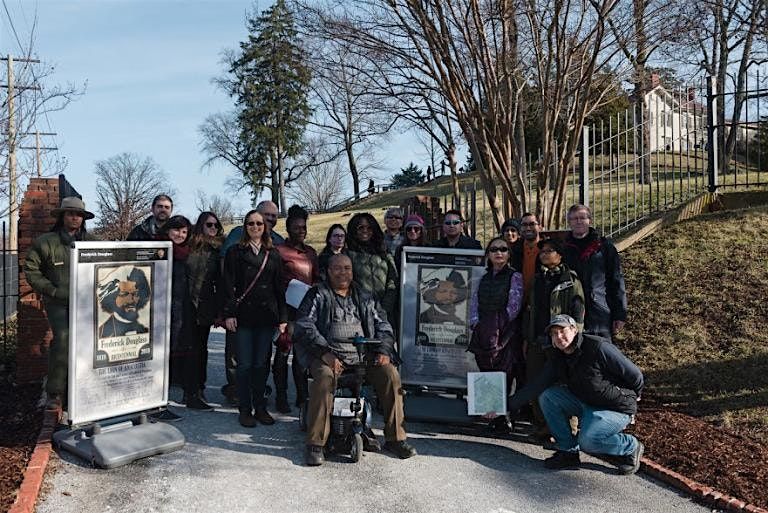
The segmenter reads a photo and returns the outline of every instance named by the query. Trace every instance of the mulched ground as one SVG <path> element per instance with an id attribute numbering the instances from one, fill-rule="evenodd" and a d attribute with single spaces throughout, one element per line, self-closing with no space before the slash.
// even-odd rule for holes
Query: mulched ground
<path id="1" fill-rule="evenodd" d="M 710 486 L 718 491 L 768 510 L 768 448 L 748 436 L 715 426 L 693 417 L 657 406 L 650 397 L 644 396 L 640 403 L 640 409 L 634 431 L 646 446 L 645 456 L 664 466 L 700 483 Z"/>
<path id="2" fill-rule="evenodd" d="M 768 507 L 768 448 L 746 435 L 738 434 L 684 414 L 660 407 L 646 395 L 640 404 L 641 408 L 634 431 L 645 444 L 647 457 L 689 478 L 714 488 L 719 491 L 764 508 Z M 13 503 L 27 460 L 31 453 L 42 422 L 42 411 L 37 407 L 40 394 L 39 385 L 14 386 L 3 378 L 0 382 L 0 482 L 0 512 L 6 512 Z"/>
<path id="3" fill-rule="evenodd" d="M 31 454 L 42 423 L 42 410 L 37 407 L 40 397 L 40 388 L 39 384 L 16 386 L 0 375 L 0 511 L 4 512 L 8 510 L 14 502 L 17 490 L 21 483 L 28 458 Z"/>

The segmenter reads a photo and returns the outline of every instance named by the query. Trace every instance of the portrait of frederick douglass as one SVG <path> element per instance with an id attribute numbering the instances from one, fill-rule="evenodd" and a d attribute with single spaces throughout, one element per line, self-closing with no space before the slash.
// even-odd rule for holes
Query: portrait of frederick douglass
<path id="1" fill-rule="evenodd" d="M 101 310 L 110 315 L 99 327 L 99 338 L 115 337 L 135 334 L 148 333 L 148 327 L 140 321 L 142 310 L 147 306 L 150 300 L 151 292 L 149 281 L 144 270 L 140 268 L 131 266 L 122 266 L 111 270 L 98 284 L 98 299 Z"/>

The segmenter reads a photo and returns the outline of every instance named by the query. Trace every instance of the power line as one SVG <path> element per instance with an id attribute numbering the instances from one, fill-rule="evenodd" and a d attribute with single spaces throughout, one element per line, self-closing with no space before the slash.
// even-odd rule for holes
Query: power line
<path id="1" fill-rule="evenodd" d="M 9 22 L 10 26 L 21 51 L 22 55 L 26 54 L 25 50 L 22 44 L 17 32 L 12 18 L 11 17 L 9 10 L 6 3 L 6 0 L 2 0 L 2 3 Z"/>
<path id="2" fill-rule="evenodd" d="M 2 0 L 3 7 L 15 38 L 22 54 L 29 54 L 26 56 L 30 56 L 32 51 L 31 44 L 29 49 L 25 50 L 14 24 L 7 5 L 6 0 Z M 38 85 L 42 92 L 42 86 L 35 72 L 34 66 L 30 66 L 29 68 L 33 78 L 33 83 Z M 54 136 L 54 143 L 56 154 L 56 162 L 60 164 L 61 162 L 61 157 L 56 140 Z M 44 110 L 43 114 L 45 118 L 48 129 L 48 132 L 53 132 L 50 120 L 48 116 L 48 112 Z M 26 16 L 22 7 L 20 9 L 22 16 L 27 24 Z"/>

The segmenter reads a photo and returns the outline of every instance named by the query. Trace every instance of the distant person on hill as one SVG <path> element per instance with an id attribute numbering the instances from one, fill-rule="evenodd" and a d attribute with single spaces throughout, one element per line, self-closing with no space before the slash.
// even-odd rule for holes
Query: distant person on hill
<path id="1" fill-rule="evenodd" d="M 623 328 L 627 318 L 627 302 L 624 279 L 618 252 L 610 239 L 600 236 L 595 229 L 591 227 L 592 213 L 588 206 L 577 204 L 570 207 L 567 214 L 570 231 L 565 242 L 565 259 L 569 267 L 576 272 L 583 285 L 586 302 L 586 313 L 583 331 L 610 339 Z"/>
<path id="2" fill-rule="evenodd" d="M 173 202 L 169 195 L 164 194 L 160 194 L 154 197 L 151 208 L 152 214 L 141 223 L 133 228 L 127 237 L 127 241 L 146 241 L 161 240 L 165 237 L 161 233 L 161 229 L 171 216 L 173 209 Z"/>
<path id="3" fill-rule="evenodd" d="M 554 455 L 544 461 L 545 467 L 551 469 L 578 468 L 580 461 L 579 452 L 611 456 L 621 474 L 634 474 L 639 469 L 644 447 L 634 436 L 622 432 L 635 416 L 644 384 L 643 372 L 607 339 L 583 333 L 574 319 L 567 315 L 558 315 L 551 319 L 546 328 L 553 353 L 538 377 L 510 398 L 509 409 L 513 413 L 537 395 L 539 404 L 554 437 L 557 449 Z M 571 417 L 579 417 L 578 435 L 573 433 L 570 421 Z"/>
<path id="4" fill-rule="evenodd" d="M 463 249 L 482 249 L 481 243 L 477 240 L 463 234 L 464 222 L 461 212 L 457 210 L 448 210 L 444 217 L 442 229 L 443 237 L 436 241 L 432 246 L 437 247 Z"/>
<path id="5" fill-rule="evenodd" d="M 388 253 L 394 256 L 396 250 L 402 243 L 404 239 L 402 231 L 403 223 L 403 212 L 401 208 L 393 207 L 387 210 L 384 218 L 386 229 L 384 233 L 384 240 Z"/>

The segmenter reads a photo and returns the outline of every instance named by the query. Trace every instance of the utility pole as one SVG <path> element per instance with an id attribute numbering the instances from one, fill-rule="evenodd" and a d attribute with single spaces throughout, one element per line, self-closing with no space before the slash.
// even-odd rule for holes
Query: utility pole
<path id="1" fill-rule="evenodd" d="M 57 150 L 59 147 L 41 147 L 40 136 L 54 136 L 58 133 L 50 132 L 44 132 L 36 131 L 33 133 L 25 133 L 21 134 L 22 136 L 35 135 L 36 143 L 35 147 L 27 146 L 20 146 L 19 149 L 32 150 L 36 150 L 36 165 L 37 177 L 42 177 L 42 165 L 41 152 L 44 150 Z"/>
<path id="2" fill-rule="evenodd" d="M 15 84 L 13 67 L 14 61 L 20 62 L 39 63 L 39 60 L 22 58 L 14 60 L 13 56 L 9 54 L 6 58 L 0 58 L 7 61 L 7 79 L 8 101 L 9 123 L 8 127 L 9 163 L 9 225 L 8 246 L 11 251 L 16 251 L 18 248 L 18 218 L 17 185 L 16 167 L 17 163 L 16 154 L 16 133 L 15 110 L 15 90 L 17 87 Z M 39 86 L 19 86 L 18 89 L 22 90 L 27 89 L 39 89 Z"/>

